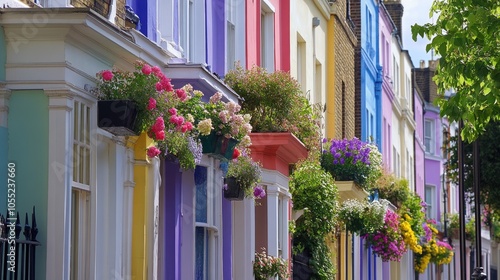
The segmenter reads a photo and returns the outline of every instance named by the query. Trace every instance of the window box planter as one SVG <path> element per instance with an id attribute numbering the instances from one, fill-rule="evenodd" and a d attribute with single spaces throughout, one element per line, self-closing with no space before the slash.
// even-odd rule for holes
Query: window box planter
<path id="1" fill-rule="evenodd" d="M 348 199 L 353 199 L 360 200 L 360 201 L 368 197 L 369 196 L 368 192 L 367 192 L 354 183 L 354 181 L 335 181 L 335 183 L 339 192 L 341 201 L 344 201 Z"/>
<path id="2" fill-rule="evenodd" d="M 219 135 L 217 135 L 213 130 L 210 135 L 204 136 L 198 136 L 202 144 L 202 152 L 222 160 L 231 160 L 233 156 L 234 149 L 238 143 L 238 141 L 232 138 L 227 138 L 223 136 Z"/>
<path id="3" fill-rule="evenodd" d="M 138 134 L 136 126 L 137 112 L 138 114 L 136 103 L 130 100 L 100 100 L 98 103 L 98 126 L 103 129 L 117 136 L 137 136 Z"/>

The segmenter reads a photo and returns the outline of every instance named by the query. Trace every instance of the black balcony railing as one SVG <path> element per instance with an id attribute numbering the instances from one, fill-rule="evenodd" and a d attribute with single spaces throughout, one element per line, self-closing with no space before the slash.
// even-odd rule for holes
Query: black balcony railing
<path id="1" fill-rule="evenodd" d="M 25 215 L 25 223 L 23 228 L 17 211 L 17 219 L 8 219 L 4 216 L 0 214 L 0 280 L 35 280 L 36 247 L 40 245 L 36 238 L 38 231 L 35 214 L 35 206 L 33 209 L 30 226 L 27 212 Z M 21 237 L 21 230 L 24 238 Z"/>

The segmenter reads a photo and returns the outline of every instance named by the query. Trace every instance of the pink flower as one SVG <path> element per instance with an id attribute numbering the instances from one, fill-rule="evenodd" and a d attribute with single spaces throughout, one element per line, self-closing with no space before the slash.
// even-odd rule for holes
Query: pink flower
<path id="1" fill-rule="evenodd" d="M 153 66 L 155 67 L 151 67 L 153 68 L 151 69 L 154 74 L 156 74 L 161 73 L 161 69 L 157 66 Z"/>
<path id="2" fill-rule="evenodd" d="M 151 111 L 152 110 L 156 108 L 156 100 L 153 98 L 149 98 L 148 107 L 147 105 L 147 110 Z"/>
<path id="3" fill-rule="evenodd" d="M 177 115 L 172 115 L 169 120 L 171 124 L 172 123 L 173 124 L 177 124 Z"/>
<path id="4" fill-rule="evenodd" d="M 170 79 L 164 76 L 163 76 L 160 81 L 161 85 L 162 85 L 162 89 L 166 91 L 172 91 L 173 89 L 173 85 L 172 87 L 171 81 Z"/>
<path id="5" fill-rule="evenodd" d="M 152 131 L 155 133 L 161 131 L 163 131 L 165 129 L 164 120 L 162 117 L 158 117 L 155 122 L 155 123 L 152 127 Z"/>
<path id="6" fill-rule="evenodd" d="M 103 70 L 101 74 L 104 81 L 108 81 L 112 80 L 113 76 L 114 78 L 114 73 L 113 75 L 112 71 L 108 70 Z"/>
<path id="7" fill-rule="evenodd" d="M 163 86 L 161 82 L 157 82 L 156 85 L 156 90 L 158 91 L 162 91 L 163 90 Z"/>
<path id="8" fill-rule="evenodd" d="M 188 131 L 191 131 L 193 128 L 193 124 L 190 122 L 186 122 L 185 124 L 187 127 Z"/>
<path id="9" fill-rule="evenodd" d="M 177 115 L 177 111 L 176 108 L 170 108 L 168 111 L 171 116 L 173 116 Z"/>
<path id="10" fill-rule="evenodd" d="M 186 124 L 185 123 L 181 125 L 180 129 L 182 133 L 184 133 L 188 131 L 188 128 Z"/>
<path id="11" fill-rule="evenodd" d="M 181 116 L 177 116 L 176 122 L 177 126 L 181 126 L 184 122 L 184 117 Z"/>
<path id="12" fill-rule="evenodd" d="M 187 96 L 185 91 L 182 89 L 178 89 L 174 92 L 176 92 L 176 94 L 181 101 L 184 101 L 185 100 Z"/>
<path id="13" fill-rule="evenodd" d="M 146 64 L 144 64 L 142 68 L 142 73 L 146 75 L 147 75 L 151 74 L 152 70 L 150 65 Z"/>
<path id="14" fill-rule="evenodd" d="M 151 158 L 158 156 L 161 152 L 159 149 L 154 146 L 147 148 L 147 156 Z"/>
<path id="15" fill-rule="evenodd" d="M 159 131 L 157 131 L 155 132 L 156 140 L 164 140 L 165 136 L 165 131 L 163 130 Z"/>

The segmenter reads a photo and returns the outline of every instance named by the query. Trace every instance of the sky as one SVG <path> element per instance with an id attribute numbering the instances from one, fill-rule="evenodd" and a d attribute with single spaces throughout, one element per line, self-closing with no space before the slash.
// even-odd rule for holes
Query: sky
<path id="1" fill-rule="evenodd" d="M 416 42 L 412 40 L 411 29 L 411 25 L 416 23 L 421 24 L 427 23 L 433 21 L 429 17 L 430 8 L 433 0 L 401 0 L 404 7 L 403 21 L 402 24 L 403 49 L 408 50 L 413 62 L 415 68 L 420 66 L 419 60 L 423 60 L 427 61 L 431 59 L 431 54 L 425 51 L 428 40 L 420 38 L 418 38 Z"/>

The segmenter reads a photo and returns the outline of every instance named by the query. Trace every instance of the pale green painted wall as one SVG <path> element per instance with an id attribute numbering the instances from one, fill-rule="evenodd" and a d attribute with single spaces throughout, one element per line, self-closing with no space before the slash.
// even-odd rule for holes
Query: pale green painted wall
<path id="1" fill-rule="evenodd" d="M 36 239 L 41 242 L 41 246 L 36 249 L 37 256 L 36 271 L 37 279 L 45 279 L 46 241 L 46 237 L 48 186 L 47 187 L 48 175 L 48 159 L 49 127 L 48 99 L 42 90 L 31 90 L 29 91 L 12 91 L 9 104 L 8 129 L 8 160 L 16 163 L 16 207 L 22 217 L 22 223 L 24 226 L 24 213 L 28 212 L 29 218 L 31 224 L 31 215 L 32 207 L 36 205 L 36 215 L 39 232 Z"/>
<path id="2" fill-rule="evenodd" d="M 0 126 L 0 165 L 1 169 L 0 176 L 0 190 L 0 213 L 5 216 L 5 210 L 7 206 L 6 203 L 7 185 L 3 182 L 7 181 L 7 153 L 8 149 L 7 142 L 7 128 Z"/>

